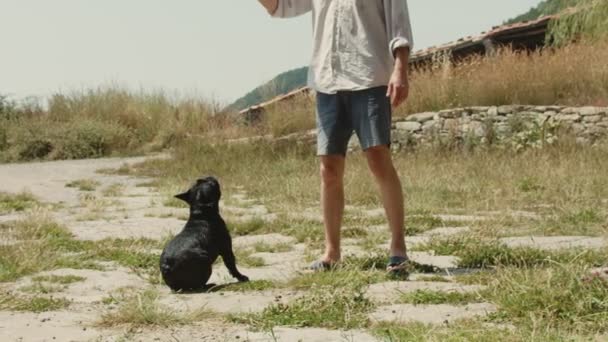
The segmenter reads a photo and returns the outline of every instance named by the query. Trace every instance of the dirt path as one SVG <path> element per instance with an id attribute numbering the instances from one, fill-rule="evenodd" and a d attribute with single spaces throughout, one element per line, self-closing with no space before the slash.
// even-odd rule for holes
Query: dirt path
<path id="1" fill-rule="evenodd" d="M 15 311 L 0 311 L 0 341 L 153 341 L 274 341 L 375 341 L 374 337 L 364 331 L 336 331 L 314 328 L 297 329 L 286 327 L 276 328 L 273 334 L 251 331 L 247 326 L 227 323 L 218 317 L 194 324 L 170 328 L 138 329 L 129 332 L 122 328 L 100 328 L 94 324 L 104 312 L 112 309 L 104 300 L 118 294 L 121 289 L 144 290 L 153 287 L 160 293 L 159 302 L 179 312 L 186 312 L 203 307 L 219 314 L 259 312 L 270 305 L 287 302 L 302 295 L 301 291 L 278 289 L 244 292 L 218 292 L 199 294 L 176 295 L 159 285 L 153 286 L 131 270 L 109 262 L 103 270 L 60 269 L 22 278 L 15 282 L 0 285 L 2 290 L 16 292 L 33 285 L 35 276 L 76 276 L 83 280 L 66 285 L 59 295 L 71 302 L 67 309 L 38 313 Z M 42 202 L 58 205 L 51 213 L 54 219 L 68 227 L 77 240 L 100 240 L 108 238 L 128 239 L 145 237 L 158 240 L 181 229 L 185 218 L 185 209 L 164 206 L 167 196 L 146 185 L 148 179 L 98 173 L 99 169 L 110 169 L 143 161 L 144 157 L 0 165 L 0 192 L 16 193 L 27 190 Z M 408 282 L 387 282 L 370 285 L 367 294 L 377 307 L 370 315 L 371 321 L 414 322 L 441 324 L 457 319 L 482 316 L 497 310 L 492 303 L 479 303 L 466 305 L 415 305 L 397 303 L 400 295 L 422 289 L 450 292 L 468 293 L 479 291 L 482 287 L 461 285 L 451 280 L 452 273 L 457 271 L 457 258 L 453 256 L 437 256 L 427 252 L 413 252 L 410 257 L 416 262 L 437 267 L 445 277 L 443 281 L 427 281 L 415 273 Z M 235 248 L 246 248 L 262 242 L 268 245 L 291 245 L 288 252 L 266 252 L 251 254 L 265 261 L 263 267 L 240 267 L 253 280 L 286 280 L 298 275 L 304 265 L 306 246 L 295 242 L 293 237 L 276 234 L 234 237 Z M 555 237 L 550 239 L 520 238 L 504 239 L 507 244 L 515 246 L 523 245 L 549 249 L 566 247 L 574 245 L 595 248 L 607 245 L 603 239 L 583 237 Z M 229 194 L 231 206 L 222 205 L 223 214 L 227 220 L 260 217 L 272 220 L 272 214 L 262 205 L 253 205 L 245 192 Z M 466 221 L 486 219 L 481 216 L 451 216 L 450 221 L 463 222 L 462 226 L 441 228 L 408 238 L 410 245 L 427 242 L 431 237 L 467 233 Z M 211 282 L 225 284 L 233 281 L 222 266 L 216 266 Z M 79 180 L 93 181 L 96 187 L 91 191 L 84 191 L 65 185 Z M 350 254 L 363 255 L 367 252 L 356 245 L 357 241 L 351 241 L 344 246 Z M 22 218 L 26 214 L 9 213 L 0 217 L 0 222 L 8 222 Z M 380 210 L 369 211 L 370 216 L 382 215 Z M 367 228 L 372 231 L 384 228 L 376 226 Z"/>

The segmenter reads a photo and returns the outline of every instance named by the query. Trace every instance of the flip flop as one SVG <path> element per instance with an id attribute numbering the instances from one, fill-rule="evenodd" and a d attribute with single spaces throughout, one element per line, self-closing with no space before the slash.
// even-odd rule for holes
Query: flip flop
<path id="1" fill-rule="evenodd" d="M 324 271 L 329 271 L 335 268 L 337 264 L 333 263 L 334 264 L 330 263 L 320 260 L 316 260 L 318 261 L 315 261 L 307 267 L 307 269 L 313 271 L 317 272 Z"/>
<path id="2" fill-rule="evenodd" d="M 387 271 L 390 275 L 395 277 L 408 279 L 409 274 L 409 258 L 405 257 L 395 256 L 391 256 L 387 264 Z"/>

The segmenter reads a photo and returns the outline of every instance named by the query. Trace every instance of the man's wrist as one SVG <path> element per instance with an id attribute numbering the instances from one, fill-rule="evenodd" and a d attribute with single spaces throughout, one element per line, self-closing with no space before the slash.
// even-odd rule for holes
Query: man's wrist
<path id="1" fill-rule="evenodd" d="M 401 47 L 396 49 L 395 52 L 395 70 L 407 73 L 409 66 L 409 59 L 410 51 L 409 47 L 405 46 L 406 47 Z"/>

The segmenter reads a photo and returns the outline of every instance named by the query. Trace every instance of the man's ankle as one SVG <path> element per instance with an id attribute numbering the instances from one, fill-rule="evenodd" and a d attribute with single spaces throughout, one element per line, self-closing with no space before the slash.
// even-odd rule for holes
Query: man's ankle
<path id="1" fill-rule="evenodd" d="M 323 261 L 325 262 L 332 263 L 339 262 L 341 258 L 340 252 L 338 251 L 326 251 L 323 257 Z"/>

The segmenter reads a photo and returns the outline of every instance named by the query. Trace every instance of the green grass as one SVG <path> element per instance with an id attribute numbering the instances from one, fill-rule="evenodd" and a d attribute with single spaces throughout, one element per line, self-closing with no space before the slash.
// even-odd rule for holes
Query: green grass
<path id="1" fill-rule="evenodd" d="M 538 331 L 525 329 L 514 329 L 486 326 L 483 322 L 470 320 L 468 321 L 459 321 L 448 326 L 441 326 L 418 323 L 381 323 L 372 327 L 372 333 L 382 341 L 393 342 L 409 341 L 414 342 L 456 342 L 469 341 L 490 342 L 501 341 L 509 342 L 532 341 L 575 341 L 577 337 L 564 332 L 554 332 L 543 330 Z"/>
<path id="2" fill-rule="evenodd" d="M 276 326 L 311 327 L 317 327 L 333 329 L 350 329 L 363 328 L 369 325 L 368 315 L 374 306 L 361 292 L 353 289 L 319 288 L 312 289 L 305 295 L 286 304 L 276 304 L 266 308 L 261 313 L 251 314 L 232 315 L 228 318 L 233 322 L 245 323 L 257 329 L 270 330 Z"/>
<path id="3" fill-rule="evenodd" d="M 70 305 L 70 301 L 63 298 L 44 297 L 40 296 L 28 297 L 23 297 L 10 293 L 2 293 L 0 296 L 0 310 L 20 311 L 37 312 L 57 311 L 66 308 Z"/>
<path id="4" fill-rule="evenodd" d="M 417 305 L 422 304 L 449 304 L 458 305 L 481 302 L 483 301 L 479 294 L 471 293 L 448 292 L 427 290 L 418 290 L 410 293 L 405 293 L 400 296 L 399 302 L 413 304 Z"/>
<path id="5" fill-rule="evenodd" d="M 462 235 L 445 238 L 435 238 L 428 243 L 418 247 L 417 250 L 430 250 L 439 255 L 454 255 L 459 257 L 458 267 L 467 268 L 484 268 L 500 266 L 511 266 L 525 268 L 540 266 L 549 266 L 555 263 L 566 263 L 575 261 L 584 262 L 590 265 L 603 266 L 608 258 L 606 250 L 586 250 L 580 249 L 554 250 L 544 250 L 528 247 L 508 247 L 495 240 L 483 240 L 467 235 Z"/>
<path id="6" fill-rule="evenodd" d="M 118 197 L 122 195 L 124 191 L 125 186 L 123 184 L 119 183 L 115 183 L 108 186 L 102 190 L 102 192 L 103 196 L 110 197 Z"/>
<path id="7" fill-rule="evenodd" d="M 450 280 L 442 276 L 436 275 L 431 275 L 429 276 L 420 276 L 416 279 L 419 281 L 434 282 L 451 282 Z"/>
<path id="8" fill-rule="evenodd" d="M 13 212 L 20 212 L 33 207 L 39 203 L 32 194 L 28 192 L 23 192 L 16 194 L 11 194 L 3 192 L 0 192 L 0 215 L 2 215 Z"/>
<path id="9" fill-rule="evenodd" d="M 75 188 L 76 188 L 81 191 L 95 191 L 96 189 L 100 184 L 98 181 L 91 179 L 78 179 L 80 180 L 75 180 L 70 182 L 66 184 L 66 187 Z"/>
<path id="10" fill-rule="evenodd" d="M 19 288 L 19 291 L 28 293 L 41 294 L 48 294 L 52 293 L 61 292 L 65 290 L 66 286 L 64 285 L 58 285 L 50 284 L 39 282 L 35 282 L 31 285 L 25 286 Z"/>
<path id="11" fill-rule="evenodd" d="M 201 309 L 186 313 L 180 313 L 162 305 L 158 302 L 159 298 L 159 294 L 153 290 L 148 290 L 131 296 L 125 296 L 117 300 L 119 306 L 118 309 L 109 311 L 103 314 L 97 325 L 104 327 L 125 326 L 129 326 L 131 329 L 139 327 L 169 327 L 188 324 L 203 320 L 211 317 L 214 315 L 208 311 Z"/>
<path id="12" fill-rule="evenodd" d="M 252 292 L 263 291 L 282 287 L 284 285 L 268 280 L 250 280 L 252 281 L 245 282 L 233 283 L 226 285 L 219 286 L 210 290 L 212 292 Z"/>
<path id="13" fill-rule="evenodd" d="M 485 292 L 490 300 L 498 305 L 500 311 L 493 317 L 498 321 L 507 320 L 528 328 L 563 329 L 578 333 L 607 333 L 607 329 L 605 323 L 608 318 L 608 284 L 603 280 L 596 278 L 587 278 L 588 267 L 577 263 L 560 265 L 547 269 L 524 269 L 508 268 L 496 273 L 496 277 Z"/>
<path id="14" fill-rule="evenodd" d="M 254 243 L 253 248 L 256 253 L 282 253 L 291 251 L 293 249 L 293 245 L 288 243 L 280 243 L 272 244 L 263 242 L 259 242 L 255 244 Z"/>
<path id="15" fill-rule="evenodd" d="M 64 227 L 54 222 L 42 213 L 12 224 L 9 228 L 0 229 L 3 239 L 11 238 L 21 242 L 0 246 L 0 282 L 12 281 L 33 273 L 60 268 L 79 268 L 100 269 L 98 262 L 103 261 L 110 261 L 129 268 L 148 279 L 153 283 L 159 283 L 158 264 L 158 255 L 152 252 L 153 249 L 160 249 L 164 246 L 165 240 L 160 241 L 148 239 L 106 239 L 99 241 L 83 241 L 74 239 L 71 233 Z"/>

